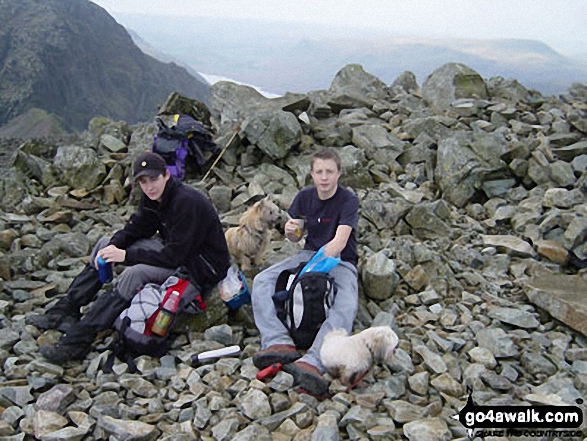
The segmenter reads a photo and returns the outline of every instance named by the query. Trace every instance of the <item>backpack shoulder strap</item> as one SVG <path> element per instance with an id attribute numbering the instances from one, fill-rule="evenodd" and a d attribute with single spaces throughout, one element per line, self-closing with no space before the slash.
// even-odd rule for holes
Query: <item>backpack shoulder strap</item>
<path id="1" fill-rule="evenodd" d="M 128 372 L 133 374 L 139 371 L 133 357 L 127 350 L 126 331 L 129 326 L 131 321 L 129 317 L 125 317 L 122 321 L 121 327 L 118 333 L 120 340 L 111 346 L 111 352 L 105 362 L 103 369 L 105 373 L 113 373 L 113 366 L 115 358 L 117 358 L 128 366 Z"/>

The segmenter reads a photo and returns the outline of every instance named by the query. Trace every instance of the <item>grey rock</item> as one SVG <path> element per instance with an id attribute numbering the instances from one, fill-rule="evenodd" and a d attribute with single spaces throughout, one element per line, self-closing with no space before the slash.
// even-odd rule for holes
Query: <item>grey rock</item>
<path id="1" fill-rule="evenodd" d="M 38 410 L 34 416 L 34 434 L 37 439 L 43 439 L 47 435 L 51 434 L 51 433 L 63 428 L 67 425 L 67 419 L 60 415 L 54 412 L 46 410 Z"/>
<path id="2" fill-rule="evenodd" d="M 105 133 L 100 138 L 99 147 L 106 149 L 107 151 L 117 153 L 125 151 L 127 147 L 121 140 L 109 134 Z"/>
<path id="3" fill-rule="evenodd" d="M 392 296 L 399 281 L 399 277 L 396 272 L 396 268 L 394 262 L 383 253 L 379 252 L 368 258 L 362 270 L 362 277 L 365 289 L 365 294 L 373 299 L 380 300 L 386 300 Z"/>
<path id="4" fill-rule="evenodd" d="M 448 201 L 459 207 L 463 206 L 473 197 L 475 190 L 481 188 L 482 183 L 490 176 L 494 177 L 499 173 L 505 177 L 506 164 L 500 158 L 507 150 L 507 145 L 504 138 L 496 134 L 472 134 L 468 132 L 458 132 L 454 135 L 441 140 L 438 147 L 437 164 L 435 170 L 435 179 L 445 195 Z"/>
<path id="5" fill-rule="evenodd" d="M 95 151 L 85 148 L 77 146 L 63 146 L 58 148 L 57 152 L 54 159 L 54 165 L 62 174 L 63 182 L 75 189 L 92 189 L 101 183 L 106 174 L 105 167 L 100 161 Z"/>
<path id="6" fill-rule="evenodd" d="M 232 328 L 226 324 L 221 325 L 213 326 L 207 329 L 204 333 L 205 339 L 211 341 L 215 341 L 226 346 L 230 346 L 234 343 L 233 338 L 232 332 Z"/>
<path id="7" fill-rule="evenodd" d="M 398 76 L 390 86 L 390 89 L 395 92 L 396 91 L 411 94 L 419 92 L 419 86 L 417 82 L 415 74 L 409 71 L 405 71 Z"/>
<path id="8" fill-rule="evenodd" d="M 272 159 L 276 160 L 285 158 L 289 152 L 293 147 L 301 142 L 302 131 L 299 123 L 293 114 L 286 112 L 270 112 L 264 111 L 257 113 L 244 123 L 243 129 L 243 133 L 250 142 L 254 144 Z"/>
<path id="9" fill-rule="evenodd" d="M 336 101 L 345 96 L 358 100 L 365 101 L 381 99 L 384 100 L 389 97 L 388 88 L 383 82 L 376 77 L 364 71 L 362 66 L 356 64 L 352 64 L 346 66 L 337 73 L 334 78 L 328 91 L 332 97 L 332 101 Z"/>
<path id="10" fill-rule="evenodd" d="M 239 407 L 245 415 L 252 420 L 262 419 L 271 415 L 271 408 L 268 397 L 261 391 L 256 389 L 252 389 L 245 393 L 238 399 Z"/>
<path id="11" fill-rule="evenodd" d="M 463 385 L 452 377 L 449 373 L 443 373 L 431 381 L 430 384 L 438 390 L 444 393 L 457 398 L 462 396 L 465 392 Z"/>
<path id="12" fill-rule="evenodd" d="M 540 324 L 536 317 L 532 314 L 518 309 L 498 307 L 498 308 L 490 308 L 487 314 L 490 317 L 512 325 L 527 329 L 537 328 Z"/>
<path id="13" fill-rule="evenodd" d="M 158 390 L 153 384 L 146 380 L 142 378 L 137 378 L 129 376 L 118 379 L 122 387 L 131 391 L 138 396 L 148 398 L 152 398 L 157 394 Z"/>
<path id="14" fill-rule="evenodd" d="M 526 369 L 529 374 L 533 375 L 537 375 L 542 374 L 548 376 L 554 375 L 557 371 L 556 365 L 551 362 L 545 357 L 541 354 L 533 352 L 524 352 L 521 357 L 520 361 L 522 366 Z"/>
<path id="15" fill-rule="evenodd" d="M 343 173 L 343 175 L 340 180 L 341 185 L 347 186 L 356 189 L 370 188 L 374 182 L 366 168 L 367 163 L 364 152 L 351 145 L 347 145 L 337 150 L 338 153 L 341 159 L 341 166 Z"/>
<path id="16" fill-rule="evenodd" d="M 299 402 L 294 404 L 288 409 L 281 412 L 275 413 L 270 416 L 257 421 L 257 422 L 271 431 L 272 431 L 285 421 L 286 419 L 295 417 L 298 414 L 306 410 L 306 404 Z"/>
<path id="17" fill-rule="evenodd" d="M 62 415 L 70 404 L 74 402 L 76 398 L 73 389 L 63 384 L 56 385 L 48 391 L 40 395 L 36 401 L 35 406 L 37 410 L 44 410 L 54 412 Z"/>
<path id="18" fill-rule="evenodd" d="M 488 97 L 486 84 L 480 75 L 472 69 L 462 64 L 456 63 L 448 63 L 437 69 L 428 76 L 422 85 L 421 91 L 424 99 L 430 103 L 431 107 L 438 111 L 446 110 L 455 100 L 463 98 L 477 98 L 484 99 Z"/>
<path id="19" fill-rule="evenodd" d="M 393 420 L 398 423 L 405 423 L 418 420 L 424 417 L 426 409 L 402 400 L 384 400 L 383 404 L 387 409 Z"/>
<path id="20" fill-rule="evenodd" d="M 425 364 L 434 372 L 440 374 L 446 372 L 448 368 L 447 368 L 446 364 L 440 355 L 436 353 L 431 350 L 426 346 L 422 345 L 415 345 L 413 350 L 421 356 Z"/>
<path id="21" fill-rule="evenodd" d="M 483 244 L 486 246 L 490 246 L 495 247 L 499 250 L 505 251 L 507 253 L 522 257 L 535 257 L 536 253 L 529 243 L 521 239 L 511 235 L 482 235 Z"/>
<path id="22" fill-rule="evenodd" d="M 138 421 L 121 420 L 108 416 L 98 419 L 97 426 L 103 431 L 119 439 L 136 440 L 145 441 L 156 440 L 160 433 L 158 429 L 155 426 Z"/>
<path id="23" fill-rule="evenodd" d="M 562 147 L 552 149 L 554 155 L 558 158 L 562 160 L 567 162 L 571 162 L 575 157 L 582 155 L 587 154 L 587 141 L 581 141 L 574 144 Z"/>
<path id="24" fill-rule="evenodd" d="M 232 438 L 236 433 L 238 429 L 238 420 L 232 418 L 228 418 L 221 421 L 212 428 L 212 433 L 215 440 L 219 440 L 225 441 Z"/>
<path id="25" fill-rule="evenodd" d="M 445 237 L 449 235 L 450 228 L 444 220 L 436 214 L 434 205 L 427 204 L 427 205 L 422 204 L 412 208 L 407 214 L 405 219 L 407 223 L 411 228 L 414 235 L 415 236 L 421 239 L 432 239 L 440 237 Z"/>
<path id="26" fill-rule="evenodd" d="M 410 422 L 404 425 L 403 428 L 404 435 L 410 440 L 419 441 L 447 441 L 452 439 L 452 435 L 445 421 L 439 418 L 427 418 Z"/>
<path id="27" fill-rule="evenodd" d="M 497 358 L 512 357 L 518 355 L 518 350 L 516 345 L 503 329 L 499 328 L 490 328 L 488 329 L 482 329 L 477 332 L 476 337 L 479 346 L 488 349 Z"/>
<path id="28" fill-rule="evenodd" d="M 251 424 L 244 429 L 235 434 L 233 441 L 272 441 L 271 435 L 268 429 L 257 424 Z"/>
<path id="29" fill-rule="evenodd" d="M 569 275 L 551 275 L 547 276 L 536 276 L 528 280 L 526 284 L 527 288 L 526 294 L 530 301 L 548 312 L 554 317 L 582 333 L 587 336 L 587 327 L 584 304 L 582 300 L 587 290 L 587 283 L 580 277 Z"/>

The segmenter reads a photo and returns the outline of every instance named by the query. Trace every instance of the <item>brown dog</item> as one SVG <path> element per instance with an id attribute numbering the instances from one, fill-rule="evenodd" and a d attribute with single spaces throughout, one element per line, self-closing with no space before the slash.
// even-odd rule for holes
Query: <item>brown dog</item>
<path id="1" fill-rule="evenodd" d="M 269 229 L 273 224 L 282 218 L 281 211 L 278 206 L 266 197 L 257 202 L 240 217 L 239 226 L 230 228 L 226 231 L 225 236 L 230 253 L 243 271 L 249 271 L 253 266 L 259 266 L 262 262 L 262 257 L 269 243 L 270 234 Z"/>

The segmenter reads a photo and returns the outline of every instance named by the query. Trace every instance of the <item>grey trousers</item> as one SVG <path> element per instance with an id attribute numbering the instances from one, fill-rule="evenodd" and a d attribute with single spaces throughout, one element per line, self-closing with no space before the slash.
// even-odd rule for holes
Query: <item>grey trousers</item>
<path id="1" fill-rule="evenodd" d="M 168 277 L 174 274 L 175 269 L 164 268 L 143 264 L 136 264 L 125 268 L 121 274 L 114 279 L 115 288 L 124 299 L 130 300 L 139 292 L 142 287 L 148 283 L 162 284 Z M 142 239 L 131 245 L 132 249 L 137 248 L 148 250 L 163 250 L 163 244 L 158 239 Z M 110 239 L 109 237 L 103 237 L 98 240 L 91 253 L 89 262 L 93 263 L 99 250 L 107 246 Z"/>
<path id="2" fill-rule="evenodd" d="M 252 304 L 255 323 L 261 334 L 261 349 L 277 344 L 294 344 L 286 328 L 277 316 L 272 298 L 278 276 L 283 270 L 296 267 L 302 262 L 310 260 L 315 252 L 303 250 L 295 255 L 264 270 L 254 278 L 252 293 Z M 330 271 L 330 275 L 334 277 L 337 290 L 335 302 L 326 320 L 322 325 L 312 345 L 300 360 L 317 367 L 321 372 L 325 371 L 320 359 L 320 350 L 325 335 L 333 329 L 341 328 L 350 333 L 358 310 L 358 289 L 357 270 L 353 265 L 347 262 L 342 262 Z"/>

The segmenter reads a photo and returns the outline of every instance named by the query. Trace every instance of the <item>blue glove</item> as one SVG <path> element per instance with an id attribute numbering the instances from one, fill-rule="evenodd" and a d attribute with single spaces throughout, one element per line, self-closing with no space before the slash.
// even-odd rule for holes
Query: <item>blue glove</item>
<path id="1" fill-rule="evenodd" d="M 329 257 L 324 255 L 324 245 L 316 253 L 312 258 L 301 271 L 300 274 L 301 275 L 309 271 L 318 272 L 322 272 L 327 273 L 333 268 L 340 263 L 341 260 L 340 257 Z"/>

